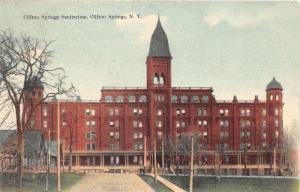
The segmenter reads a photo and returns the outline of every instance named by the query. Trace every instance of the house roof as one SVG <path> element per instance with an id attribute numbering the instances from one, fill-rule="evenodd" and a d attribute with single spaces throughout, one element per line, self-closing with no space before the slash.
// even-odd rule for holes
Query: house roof
<path id="1" fill-rule="evenodd" d="M 158 16 L 158 21 L 155 29 L 152 35 L 151 40 L 149 52 L 148 57 L 171 57 L 167 36 L 163 28 L 162 27 L 159 17 Z"/>

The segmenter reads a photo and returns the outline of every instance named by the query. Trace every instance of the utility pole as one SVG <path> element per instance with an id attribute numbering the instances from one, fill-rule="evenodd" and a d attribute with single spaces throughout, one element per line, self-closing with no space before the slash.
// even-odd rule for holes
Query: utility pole
<path id="1" fill-rule="evenodd" d="M 49 177 L 48 179 L 49 175 L 48 177 L 50 170 L 50 132 L 48 129 L 48 139 L 47 154 L 47 158 L 46 163 L 47 161 L 46 165 L 47 163 L 46 172 L 46 189 L 44 190 L 48 191 L 49 181 Z"/>
<path id="2" fill-rule="evenodd" d="M 162 163 L 163 173 L 165 169 L 165 165 L 163 164 L 165 164 L 164 155 L 165 155 L 164 148 L 164 141 L 162 141 Z"/>
<path id="3" fill-rule="evenodd" d="M 194 159 L 193 155 L 194 157 L 194 139 L 192 134 L 191 139 L 191 150 L 190 165 L 190 175 L 189 188 L 189 192 L 192 192 L 193 190 L 193 169 L 194 165 L 193 163 Z"/>
<path id="4" fill-rule="evenodd" d="M 60 169 L 60 103 L 58 99 L 57 102 L 57 191 L 61 192 L 61 186 Z"/>
<path id="5" fill-rule="evenodd" d="M 154 137 L 154 171 L 155 181 L 157 184 L 157 164 L 156 149 L 156 140 Z"/>
<path id="6" fill-rule="evenodd" d="M 273 160 L 273 164 L 274 164 L 273 168 L 274 178 L 276 175 L 276 146 L 274 146 L 274 152 L 273 157 L 274 155 Z"/>

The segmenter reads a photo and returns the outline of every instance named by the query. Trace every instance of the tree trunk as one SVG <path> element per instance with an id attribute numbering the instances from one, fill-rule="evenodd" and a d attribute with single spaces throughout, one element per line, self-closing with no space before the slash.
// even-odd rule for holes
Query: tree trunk
<path id="1" fill-rule="evenodd" d="M 23 167 L 24 151 L 24 133 L 25 132 L 22 131 L 18 132 L 18 147 L 19 151 L 18 160 L 18 180 L 19 190 L 23 189 L 22 188 L 22 186 L 23 172 L 24 172 Z"/>

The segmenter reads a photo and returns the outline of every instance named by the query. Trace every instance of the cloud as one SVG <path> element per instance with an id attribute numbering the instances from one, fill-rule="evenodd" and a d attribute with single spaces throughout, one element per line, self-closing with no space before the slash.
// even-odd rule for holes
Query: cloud
<path id="1" fill-rule="evenodd" d="M 133 33 L 138 36 L 138 41 L 142 43 L 148 43 L 154 30 L 157 22 L 157 15 L 145 15 L 147 16 L 142 16 L 141 20 L 136 17 L 133 19 L 131 19 L 117 20 L 115 23 L 118 29 L 120 30 L 129 31 L 127 32 Z M 160 19 L 162 23 L 163 24 L 167 22 L 167 18 L 164 16 L 160 16 Z M 137 15 L 134 13 L 128 13 L 124 15 L 128 15 L 127 16 L 130 14 Z"/>
<path id="2" fill-rule="evenodd" d="M 214 27 L 221 23 L 222 22 L 226 22 L 231 25 L 231 26 L 240 28 L 245 27 L 253 27 L 258 25 L 264 22 L 269 21 L 273 19 L 281 19 L 286 18 L 290 16 L 296 11 L 292 10 L 291 9 L 291 8 L 286 6 L 286 4 L 277 4 L 277 5 L 261 10 L 239 9 L 242 11 L 233 10 L 225 9 L 227 10 L 222 9 L 218 10 L 219 9 L 213 9 L 208 11 L 206 15 L 202 18 L 210 27 Z"/>

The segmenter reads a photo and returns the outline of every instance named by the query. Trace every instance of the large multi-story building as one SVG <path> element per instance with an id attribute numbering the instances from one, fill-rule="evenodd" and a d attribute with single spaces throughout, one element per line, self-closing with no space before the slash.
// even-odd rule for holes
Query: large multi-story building
<path id="1" fill-rule="evenodd" d="M 214 169 L 216 158 L 221 156 L 223 173 L 239 174 L 246 164 L 248 172 L 253 174 L 260 173 L 268 174 L 271 170 L 279 168 L 283 161 L 282 146 L 283 123 L 282 116 L 283 101 L 282 86 L 274 79 L 266 86 L 266 100 L 260 100 L 257 95 L 251 100 L 238 100 L 235 95 L 232 100 L 216 100 L 211 87 L 172 87 L 171 62 L 172 58 L 169 48 L 167 36 L 162 27 L 159 19 L 152 35 L 149 52 L 146 60 L 147 74 L 147 87 L 124 88 L 108 87 L 102 88 L 100 101 L 83 101 L 79 98 L 75 101 L 58 101 L 54 99 L 50 101 L 43 102 L 41 106 L 36 109 L 32 123 L 33 129 L 44 131 L 45 138 L 55 138 L 57 127 L 57 113 L 60 117 L 61 139 L 64 147 L 64 156 L 67 157 L 71 148 L 75 166 L 142 165 L 146 153 L 146 160 L 152 162 L 153 148 L 153 142 L 157 142 L 158 153 L 158 160 L 161 164 L 161 150 L 164 142 L 177 139 L 181 134 L 190 133 L 197 133 L 195 140 L 201 147 L 200 152 L 196 154 L 196 166 L 207 173 Z M 28 93 L 38 101 L 43 91 L 43 87 L 37 82 L 33 82 Z M 57 111 L 58 102 L 61 110 Z M 220 155 L 220 146 L 223 150 Z"/>

